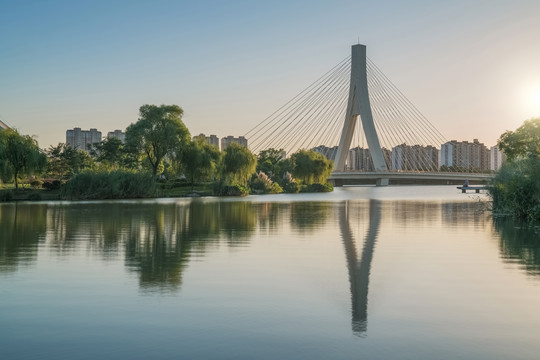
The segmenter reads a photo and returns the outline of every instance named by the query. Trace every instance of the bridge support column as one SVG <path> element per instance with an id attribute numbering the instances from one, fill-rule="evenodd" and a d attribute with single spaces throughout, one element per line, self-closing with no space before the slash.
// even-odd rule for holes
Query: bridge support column
<path id="1" fill-rule="evenodd" d="M 376 180 L 376 186 L 388 186 L 389 184 L 389 178 L 380 178 Z"/>
<path id="2" fill-rule="evenodd" d="M 345 120 L 336 157 L 334 170 L 338 172 L 345 171 L 345 164 L 350 147 L 356 123 L 358 117 L 360 117 L 375 171 L 379 172 L 384 171 L 388 171 L 374 123 L 371 108 L 368 91 L 367 76 L 366 45 L 352 45 L 351 69 L 351 73 L 349 94 Z"/>

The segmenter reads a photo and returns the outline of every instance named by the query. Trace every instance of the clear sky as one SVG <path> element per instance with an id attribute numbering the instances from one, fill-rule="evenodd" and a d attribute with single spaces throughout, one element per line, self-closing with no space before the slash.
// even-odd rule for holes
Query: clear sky
<path id="1" fill-rule="evenodd" d="M 516 129 L 525 119 L 540 116 L 540 0 L 370 1 L 353 0 L 195 1 L 144 1 L 0 0 L 0 119 L 24 133 L 36 135 L 42 148 L 65 141 L 65 131 L 73 127 L 96 128 L 105 133 L 126 127 L 137 120 L 139 107 L 144 104 L 179 104 L 185 111 L 184 121 L 193 134 L 242 135 L 351 53 L 350 46 L 359 42 L 367 45 L 368 55 L 377 65 L 448 139 L 469 140 L 476 138 L 491 146 L 503 131 Z"/>

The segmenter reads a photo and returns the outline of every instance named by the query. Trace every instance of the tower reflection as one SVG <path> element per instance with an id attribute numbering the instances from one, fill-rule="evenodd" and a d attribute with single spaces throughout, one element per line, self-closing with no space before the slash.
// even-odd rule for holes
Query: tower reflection
<path id="1" fill-rule="evenodd" d="M 339 223 L 346 256 L 350 286 L 352 309 L 352 320 L 351 322 L 353 333 L 358 336 L 364 336 L 367 329 L 367 311 L 370 269 L 381 220 L 381 206 L 380 201 L 374 200 L 369 200 L 369 225 L 368 230 L 364 239 L 364 243 L 360 257 L 357 251 L 353 233 L 350 226 L 349 217 L 350 213 L 348 200 L 340 209 Z"/>

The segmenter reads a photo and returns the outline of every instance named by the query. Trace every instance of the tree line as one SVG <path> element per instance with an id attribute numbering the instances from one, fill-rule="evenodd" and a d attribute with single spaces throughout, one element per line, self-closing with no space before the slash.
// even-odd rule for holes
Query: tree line
<path id="1" fill-rule="evenodd" d="M 333 164 L 322 155 L 311 150 L 301 150 L 287 158 L 281 149 L 269 149 L 262 151 L 256 156 L 247 148 L 234 143 L 221 152 L 217 146 L 208 144 L 205 139 L 198 137 L 191 138 L 190 132 L 182 121 L 183 109 L 177 105 L 142 105 L 139 110 L 139 119 L 126 128 L 125 143 L 117 138 L 108 138 L 96 144 L 86 151 L 75 149 L 63 142 L 41 151 L 35 139 L 12 129 L 0 131 L 0 175 L 3 183 L 12 183 L 18 189 L 22 179 L 36 187 L 42 186 L 51 189 L 62 187 L 71 197 L 80 198 L 141 197 L 155 195 L 154 189 L 161 183 L 171 181 L 189 185 L 193 191 L 197 184 L 210 183 L 216 195 L 244 195 L 250 193 L 271 193 L 309 191 L 330 191 L 331 187 L 326 184 L 326 179 L 332 171 Z M 143 183 L 148 190 L 138 194 L 137 185 Z M 91 188 L 106 193 L 89 193 Z M 144 181 L 140 174 L 146 176 Z M 156 186 L 148 185 L 156 182 Z"/>

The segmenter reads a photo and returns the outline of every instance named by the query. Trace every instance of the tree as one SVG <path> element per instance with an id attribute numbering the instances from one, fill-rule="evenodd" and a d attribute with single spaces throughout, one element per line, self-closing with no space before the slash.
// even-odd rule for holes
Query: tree
<path id="1" fill-rule="evenodd" d="M 257 159 L 257 172 L 263 172 L 272 178 L 274 181 L 281 177 L 286 170 L 282 166 L 285 160 L 284 152 L 283 149 L 279 149 L 269 148 L 271 149 L 264 150 L 259 153 Z"/>
<path id="2" fill-rule="evenodd" d="M 241 145 L 234 143 L 228 145 L 223 156 L 222 163 L 222 173 L 224 177 L 232 183 L 236 182 L 241 185 L 246 186 L 248 180 L 255 171 L 256 170 L 257 160 L 256 156 L 247 148 Z"/>
<path id="3" fill-rule="evenodd" d="M 16 130 L 8 129 L 0 131 L 0 159 L 3 179 L 8 175 L 12 175 L 15 183 L 15 189 L 18 189 L 18 180 L 20 176 L 26 175 L 30 175 L 36 172 L 42 171 L 46 165 L 46 156 L 41 152 L 35 139 L 27 135 L 20 135 Z"/>
<path id="4" fill-rule="evenodd" d="M 59 179 L 65 179 L 69 178 L 85 169 L 92 168 L 94 164 L 93 160 L 88 153 L 82 150 L 73 149 L 70 145 L 64 143 L 60 143 L 56 146 L 50 146 L 47 151 L 48 161 L 48 173 L 52 176 Z"/>
<path id="5" fill-rule="evenodd" d="M 94 149 L 90 153 L 95 160 L 105 165 L 114 169 L 118 169 L 123 162 L 125 158 L 124 144 L 121 140 L 115 137 L 111 137 L 104 140 L 94 145 Z"/>
<path id="6" fill-rule="evenodd" d="M 540 156 L 540 118 L 534 118 L 524 122 L 523 125 L 514 131 L 507 131 L 501 135 L 497 143 L 500 150 L 504 152 L 508 159 L 511 161 L 519 157 L 536 157 Z"/>
<path id="7" fill-rule="evenodd" d="M 208 144 L 205 139 L 197 138 L 186 145 L 182 152 L 181 157 L 182 169 L 187 179 L 189 179 L 192 185 L 192 189 L 195 182 L 205 179 L 210 179 L 216 170 L 217 164 L 220 158 L 220 151 L 216 146 Z"/>
<path id="8" fill-rule="evenodd" d="M 314 182 L 321 183 L 325 183 L 327 178 L 331 173 L 333 169 L 333 162 L 328 160 L 325 156 L 312 150 L 299 150 L 291 156 L 291 160 L 293 168 L 293 176 L 302 180 L 304 184 L 310 184 Z"/>
<path id="9" fill-rule="evenodd" d="M 181 119 L 183 112 L 182 108 L 177 105 L 142 105 L 139 110 L 139 118 L 137 122 L 129 126 L 126 131 L 126 147 L 132 151 L 142 155 L 149 163 L 154 175 L 157 175 L 159 169 L 165 157 L 170 156 L 172 157 L 180 153 L 185 145 L 189 143 L 190 139 L 190 135 L 188 130 Z"/>

